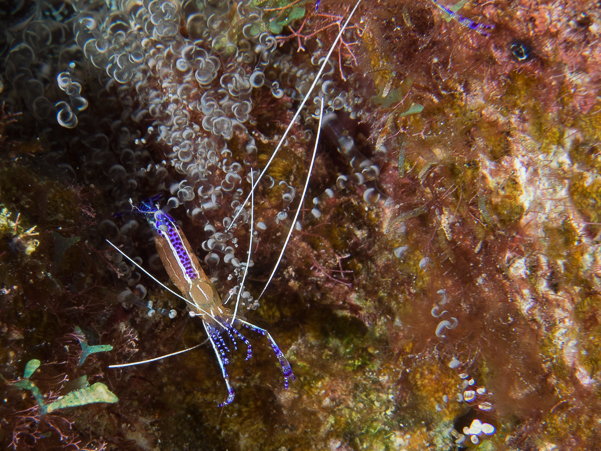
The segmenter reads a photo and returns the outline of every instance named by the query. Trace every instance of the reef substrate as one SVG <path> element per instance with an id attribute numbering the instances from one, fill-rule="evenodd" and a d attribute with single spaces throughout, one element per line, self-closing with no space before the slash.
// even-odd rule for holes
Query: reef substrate
<path id="1" fill-rule="evenodd" d="M 601 332 L 600 48 L 601 18 L 595 2 L 461 2 L 453 6 L 430 1 L 379 1 L 360 4 L 310 99 L 256 191 L 252 240 L 249 234 L 250 208 L 244 201 L 253 182 L 272 155 L 354 3 L 273 0 L 249 2 L 144 1 L 140 2 L 21 2 L 1 11 L 0 64 L 0 355 L 1 369 L 0 444 L 16 449 L 271 450 L 374 449 L 595 450 L 599 441 Z M 297 379 L 286 391 L 272 351 L 260 336 L 249 335 L 255 353 L 247 363 L 243 351 L 234 352 L 228 369 L 237 395 L 234 404 L 218 409 L 226 393 L 215 357 L 208 347 L 156 363 L 119 370 L 107 369 L 109 364 L 148 359 L 203 342 L 205 333 L 179 302 L 107 246 L 108 238 L 165 283 L 168 279 L 153 248 L 151 231 L 129 205 L 160 193 L 221 292 L 241 291 L 243 315 L 271 331 L 293 366 Z M 42 365 L 30 378 L 48 402 L 79 388 L 73 381 L 103 382 L 119 402 L 82 405 L 42 415 L 34 396 L 14 385 L 34 358 Z M 296 210 L 316 132 L 319 101 L 327 106 L 317 163 L 299 221 L 274 280 L 259 300 Z M 80 365 L 83 340 L 91 346 L 111 344 L 113 351 L 93 353 Z M 254 247 L 246 285 L 241 283 L 249 242 Z"/>

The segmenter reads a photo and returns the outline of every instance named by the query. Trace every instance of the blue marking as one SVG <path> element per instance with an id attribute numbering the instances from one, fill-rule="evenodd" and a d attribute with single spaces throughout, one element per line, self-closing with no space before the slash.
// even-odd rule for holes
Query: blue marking
<path id="1" fill-rule="evenodd" d="M 230 330 L 240 339 L 247 345 L 247 356 L 245 360 L 249 360 L 252 356 L 252 348 L 250 343 L 247 338 L 242 335 L 238 330 L 233 327 L 230 326 Z"/>
<path id="2" fill-rule="evenodd" d="M 143 201 L 137 206 L 132 206 L 134 210 L 144 215 L 146 219 L 156 233 L 169 241 L 175 250 L 178 261 L 189 279 L 193 280 L 197 278 L 197 273 L 191 260 L 180 237 L 180 230 L 177 224 L 173 218 L 153 203 L 156 197 L 147 201 Z"/>
<path id="3" fill-rule="evenodd" d="M 491 25 L 481 24 L 469 19 L 458 13 L 442 5 L 436 0 L 432 0 L 433 3 L 442 10 L 462 25 L 475 31 L 483 36 L 487 37 L 491 34 L 483 30 L 490 30 L 495 27 Z"/>
<path id="4" fill-rule="evenodd" d="M 223 338 L 220 333 L 216 333 L 213 338 L 215 339 L 217 344 L 221 351 L 225 362 L 227 359 L 229 364 L 229 361 L 226 356 L 226 353 L 229 353 L 230 351 L 223 339 Z"/>
<path id="5" fill-rule="evenodd" d="M 237 350 L 237 344 L 234 336 L 232 333 L 232 328 L 230 327 L 229 326 L 226 330 L 226 331 L 234 346 L 234 350 Z"/>
<path id="6" fill-rule="evenodd" d="M 261 328 L 250 323 L 240 320 L 235 321 L 250 329 L 262 335 L 267 337 L 270 342 L 272 348 L 278 359 L 284 375 L 285 383 L 285 389 L 288 389 L 289 385 L 289 379 L 296 380 L 296 378 L 292 371 L 291 367 L 289 363 L 275 341 L 271 336 L 267 330 Z"/>
<path id="7" fill-rule="evenodd" d="M 235 394 L 230 382 L 228 374 L 226 370 L 225 365 L 227 365 L 227 359 L 224 360 L 223 350 L 219 349 L 219 346 L 215 340 L 215 335 L 219 336 L 219 333 L 217 329 L 209 324 L 205 321 L 203 321 L 206 333 L 210 340 L 218 360 L 219 365 L 221 369 L 222 373 L 228 392 L 228 396 L 225 402 L 219 404 L 219 408 L 225 406 L 231 403 L 234 399 Z"/>

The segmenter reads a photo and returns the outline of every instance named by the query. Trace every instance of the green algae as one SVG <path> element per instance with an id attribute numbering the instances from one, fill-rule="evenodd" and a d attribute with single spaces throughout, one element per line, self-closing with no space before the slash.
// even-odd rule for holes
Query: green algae
<path id="1" fill-rule="evenodd" d="M 270 32 L 274 34 L 280 34 L 284 28 L 295 21 L 303 18 L 307 12 L 304 4 L 309 2 L 307 0 L 303 0 L 292 4 L 285 0 L 254 0 L 253 3 L 254 3 L 265 11 L 264 19 Z"/>
<path id="2" fill-rule="evenodd" d="M 90 386 L 87 382 L 87 378 L 83 379 L 83 387 L 70 392 L 66 395 L 51 403 L 47 403 L 40 390 L 30 378 L 40 366 L 41 362 L 34 358 L 27 363 L 22 378 L 9 384 L 19 389 L 23 390 L 30 391 L 36 402 L 42 416 L 61 409 L 72 407 L 77 407 L 93 403 L 114 403 L 118 402 L 118 398 L 102 383 L 98 382 Z"/>
<path id="3" fill-rule="evenodd" d="M 390 91 L 384 97 L 384 89 L 386 88 L 381 88 L 377 96 L 372 97 L 371 101 L 374 105 L 378 105 L 384 108 L 389 108 L 394 105 L 401 101 L 404 97 L 402 89 L 398 88 Z"/>
<path id="4" fill-rule="evenodd" d="M 110 345 L 94 345 L 92 346 L 88 345 L 87 340 L 80 327 L 76 325 L 75 329 L 75 333 L 79 341 L 81 348 L 81 354 L 77 366 L 82 366 L 88 357 L 92 354 L 102 352 L 108 352 L 113 350 L 113 347 Z"/>
<path id="5" fill-rule="evenodd" d="M 291 8 L 287 11 L 282 12 L 277 16 L 269 20 L 269 30 L 275 34 L 279 34 L 285 26 L 287 26 L 295 20 L 301 19 L 306 15 L 306 10 L 304 6 L 296 6 Z"/>
<path id="6" fill-rule="evenodd" d="M 98 382 L 90 386 L 73 391 L 56 401 L 46 406 L 46 412 L 50 413 L 57 410 L 74 407 L 82 406 L 95 403 L 114 403 L 118 402 L 117 396 L 108 389 L 105 384 Z"/>
<path id="7" fill-rule="evenodd" d="M 36 401 L 43 415 L 47 412 L 47 406 L 45 402 L 44 398 L 39 389 L 30 379 L 34 372 L 40 367 L 41 363 L 38 359 L 34 359 L 27 362 L 22 378 L 12 383 L 13 386 L 19 389 L 23 390 L 30 391 L 32 395 Z"/>

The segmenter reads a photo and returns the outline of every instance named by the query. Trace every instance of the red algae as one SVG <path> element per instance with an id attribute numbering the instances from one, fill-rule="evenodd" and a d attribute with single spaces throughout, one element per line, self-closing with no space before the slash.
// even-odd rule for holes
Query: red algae
<path id="1" fill-rule="evenodd" d="M 201 343 L 206 339 L 198 322 L 188 316 L 180 303 L 109 249 L 103 239 L 113 240 L 165 284 L 167 276 L 154 259 L 149 232 L 129 209 L 127 198 L 143 199 L 165 190 L 178 199 L 190 178 L 161 133 L 144 103 L 149 87 L 111 80 L 105 87 L 83 55 L 60 54 L 77 63 L 70 76 L 81 81 L 90 109 L 77 111 L 78 127 L 64 130 L 41 113 L 42 101 L 30 101 L 15 71 L 28 62 L 22 46 L 0 55 L 7 63 L 0 130 L 0 334 L 2 378 L 14 382 L 32 358 L 43 362 L 33 379 L 41 392 L 52 397 L 68 393 L 66 382 L 84 376 L 107 385 L 120 401 L 110 405 L 84 405 L 60 412 L 62 419 L 23 421 L 24 412 L 36 406 L 33 397 L 4 383 L 0 443 L 18 449 L 283 449 L 378 449 L 595 450 L 600 440 L 601 278 L 599 169 L 601 19 L 592 2 L 459 2 L 457 15 L 448 15 L 432 1 L 380 1 L 361 4 L 336 50 L 320 92 L 344 93 L 345 106 L 334 109 L 335 96 L 328 100 L 335 118 L 325 127 L 306 203 L 286 202 L 285 193 L 300 192 L 317 123 L 310 110 L 293 126 L 283 149 L 255 194 L 255 223 L 266 227 L 257 232 L 246 289 L 250 296 L 258 296 L 272 269 L 296 208 L 301 208 L 300 229 L 294 233 L 277 274 L 263 298 L 242 308 L 243 317 L 269 330 L 289 360 L 298 379 L 285 391 L 277 363 L 262 337 L 247 333 L 255 353 L 247 363 L 243 351 L 233 352 L 228 371 L 237 395 L 234 403 L 223 408 L 223 380 L 212 350 L 206 346 L 180 356 L 132 368 L 108 369 L 109 364 L 149 359 Z M 264 167 L 283 133 L 316 66 L 310 61 L 326 54 L 354 3 L 272 1 L 255 2 L 263 17 L 252 25 L 279 35 L 267 75 L 285 91 L 280 97 L 275 86 L 252 90 L 249 119 L 225 141 L 232 161 Z M 170 210 L 223 295 L 235 286 L 237 276 L 224 263 L 212 264 L 207 225 L 223 230 L 229 210 L 216 208 L 193 214 L 196 198 Z M 235 57 L 226 48 L 242 39 L 244 22 L 237 7 L 208 4 L 233 24 L 221 40 L 220 67 L 226 73 Z M 114 351 L 92 354 L 80 368 L 73 332 L 78 325 L 90 345 L 111 344 Z M 184 1 L 178 34 L 186 38 L 200 33 L 192 4 Z M 249 246 L 248 230 L 238 226 L 229 237 L 241 250 Z M 202 107 L 190 113 L 190 125 L 204 131 Z M 486 34 L 476 32 L 468 23 L 487 24 Z M 43 92 L 49 99 L 62 93 L 55 88 Z M 28 73 L 45 81 L 32 63 Z M 241 57 L 242 72 L 255 70 Z M 217 178 L 223 164 L 206 177 Z"/>

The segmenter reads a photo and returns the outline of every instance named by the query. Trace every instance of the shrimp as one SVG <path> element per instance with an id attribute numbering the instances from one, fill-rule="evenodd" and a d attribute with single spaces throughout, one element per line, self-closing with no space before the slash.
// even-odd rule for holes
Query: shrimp
<path id="1" fill-rule="evenodd" d="M 243 287 L 250 261 L 250 249 L 234 312 L 224 305 L 216 288 L 203 271 L 182 230 L 168 213 L 151 202 L 144 202 L 139 206 L 132 206 L 134 210 L 144 215 L 152 228 L 156 247 L 161 260 L 171 280 L 180 291 L 180 295 L 165 286 L 111 242 L 106 241 L 127 259 L 164 288 L 187 303 L 190 316 L 201 318 L 206 332 L 216 355 L 228 392 L 228 398 L 218 406 L 229 405 L 233 400 L 235 395 L 226 368 L 229 363 L 227 355 L 228 349 L 224 341 L 224 333 L 235 343 L 237 338 L 247 345 L 247 361 L 252 355 L 251 343 L 234 327 L 240 325 L 267 337 L 283 371 L 285 389 L 289 388 L 289 379 L 296 380 L 290 364 L 269 332 L 253 324 L 236 317 L 240 295 Z M 319 141 L 324 109 L 324 102 L 321 98 L 318 133 L 306 181 L 299 205 L 303 203 L 314 164 Z M 117 368 L 146 363 L 192 350 L 201 345 L 197 345 L 188 349 L 149 360 L 127 364 L 109 366 L 109 368 Z M 273 277 L 281 260 L 293 229 L 291 227 L 275 267 L 261 295 L 263 294 Z M 251 241 L 253 233 L 252 229 L 254 220 L 251 207 Z M 301 208 L 298 208 L 292 224 L 296 223 Z M 251 190 L 251 199 L 254 204 L 254 197 Z"/>
<path id="2" fill-rule="evenodd" d="M 290 364 L 269 332 L 262 328 L 236 317 L 236 311 L 232 311 L 223 304 L 218 291 L 202 269 L 184 234 L 173 218 L 155 205 L 145 202 L 134 208 L 145 216 L 152 228 L 157 251 L 171 280 L 181 293 L 181 296 L 161 284 L 165 288 L 183 300 L 188 304 L 190 316 L 201 318 L 205 330 L 216 355 L 228 393 L 227 399 L 218 406 L 228 405 L 233 401 L 235 394 L 225 367 L 230 363 L 227 355 L 228 349 L 224 340 L 225 334 L 236 344 L 237 339 L 245 343 L 247 347 L 246 361 L 252 357 L 252 348 L 248 339 L 241 334 L 235 326 L 242 326 L 267 337 L 282 369 L 285 381 L 285 388 L 288 389 L 290 379 L 295 380 Z M 108 243 L 159 284 L 161 283 L 110 242 Z M 110 365 L 109 368 L 126 367 L 134 364 Z M 167 357 L 163 356 L 156 359 L 137 363 L 145 363 Z M 176 355 L 199 346 L 168 355 Z"/>
<path id="3" fill-rule="evenodd" d="M 273 338 L 268 331 L 236 316 L 239 301 L 250 262 L 250 246 L 248 260 L 238 294 L 238 299 L 234 312 L 224 305 L 229 299 L 223 302 L 217 290 L 200 266 L 198 261 L 182 231 L 172 217 L 165 211 L 150 202 L 145 202 L 134 208 L 145 216 L 152 228 L 156 247 L 162 262 L 172 281 L 181 293 L 181 295 L 165 286 L 107 239 L 109 244 L 147 275 L 164 288 L 187 303 L 190 315 L 200 317 L 217 358 L 228 393 L 227 399 L 218 406 L 229 405 L 234 399 L 235 395 L 226 368 L 229 363 L 227 355 L 229 351 L 224 340 L 224 335 L 228 336 L 235 345 L 237 339 L 245 343 L 248 349 L 246 361 L 253 355 L 250 343 L 238 330 L 235 326 L 242 326 L 267 337 L 282 369 L 285 388 L 289 388 L 289 380 L 296 381 L 290 364 Z M 268 162 L 255 180 L 251 171 L 251 187 L 250 192 L 232 219 L 230 226 L 232 226 L 249 201 L 254 202 L 254 191 L 281 147 L 292 126 L 309 98 L 324 70 L 329 58 L 362 0 L 358 0 L 347 19 L 319 70 L 316 77 L 289 124 Z M 305 184 L 295 216 L 275 266 L 259 298 L 261 298 L 274 276 L 281 261 L 303 205 L 316 156 L 324 114 L 324 99 L 320 95 L 319 100 L 320 109 L 318 129 L 314 149 Z M 187 349 L 153 359 L 133 363 L 109 366 L 109 368 L 117 368 L 146 363 L 187 352 L 200 346 L 200 344 Z M 251 207 L 251 245 L 253 233 L 252 205 Z"/>

